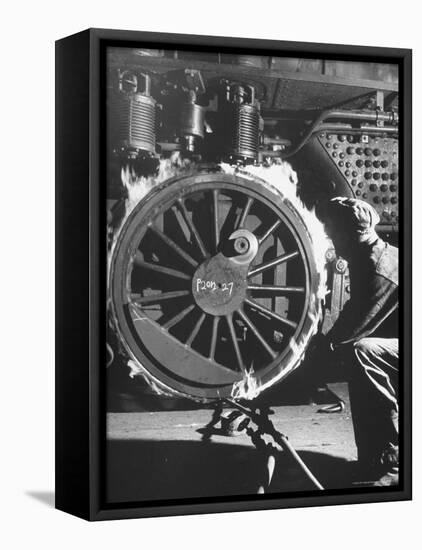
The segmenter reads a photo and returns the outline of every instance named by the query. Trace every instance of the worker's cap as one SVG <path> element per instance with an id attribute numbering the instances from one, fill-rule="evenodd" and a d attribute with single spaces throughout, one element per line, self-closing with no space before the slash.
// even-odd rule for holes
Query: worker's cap
<path id="1" fill-rule="evenodd" d="M 379 223 L 380 219 L 378 214 L 372 206 L 364 201 L 358 199 L 342 197 L 335 197 L 329 201 L 317 205 L 316 214 L 323 223 L 330 223 L 335 231 L 339 231 L 343 230 L 357 233 L 363 235 L 374 230 L 375 226 Z"/>

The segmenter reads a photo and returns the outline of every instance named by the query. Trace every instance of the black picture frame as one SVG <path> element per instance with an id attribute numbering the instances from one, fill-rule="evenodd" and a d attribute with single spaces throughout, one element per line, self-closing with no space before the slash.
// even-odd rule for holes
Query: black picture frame
<path id="1" fill-rule="evenodd" d="M 97 29 L 90 29 L 58 41 L 56 45 L 56 508 L 88 520 L 98 520 L 328 505 L 412 499 L 411 332 L 411 202 L 412 130 L 412 50 L 387 48 L 263 40 Z M 104 375 L 101 365 L 105 361 L 106 301 L 106 250 L 104 244 L 104 233 L 106 225 L 104 170 L 105 129 L 103 112 L 105 103 L 104 67 L 105 49 L 110 46 L 131 46 L 154 48 L 194 49 L 204 51 L 242 52 L 254 55 L 283 55 L 391 63 L 399 64 L 400 114 L 400 139 L 399 144 L 401 189 L 400 214 L 401 219 L 400 240 L 400 349 L 402 369 L 400 429 L 402 444 L 400 449 L 401 481 L 397 488 L 342 490 L 328 490 L 321 494 L 316 493 L 243 497 L 206 498 L 177 501 L 159 501 L 143 505 L 131 503 L 110 506 L 105 502 L 104 479 L 105 442 Z"/>

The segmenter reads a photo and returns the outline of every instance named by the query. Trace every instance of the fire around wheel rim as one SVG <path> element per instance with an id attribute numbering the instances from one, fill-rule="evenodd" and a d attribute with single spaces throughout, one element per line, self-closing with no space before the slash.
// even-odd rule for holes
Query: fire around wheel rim
<path id="1" fill-rule="evenodd" d="M 178 176 L 159 185 L 137 205 L 123 225 L 114 249 L 110 269 L 110 284 L 112 315 L 119 336 L 130 357 L 140 364 L 151 378 L 168 389 L 195 399 L 211 399 L 230 396 L 245 396 L 252 391 L 257 392 L 285 376 L 297 365 L 314 330 L 319 307 L 316 298 L 319 280 L 309 234 L 299 214 L 291 204 L 262 181 L 220 173 Z"/>

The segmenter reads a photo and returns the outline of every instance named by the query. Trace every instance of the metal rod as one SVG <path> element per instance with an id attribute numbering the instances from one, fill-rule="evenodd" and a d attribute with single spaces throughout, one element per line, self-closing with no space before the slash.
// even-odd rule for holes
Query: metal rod
<path id="1" fill-rule="evenodd" d="M 214 224 L 214 235 L 215 247 L 216 251 L 218 249 L 219 241 L 219 219 L 218 198 L 218 190 L 214 188 L 213 193 L 213 202 Z"/>
<path id="2" fill-rule="evenodd" d="M 157 264 L 144 261 L 140 252 L 137 250 L 134 260 L 135 265 L 151 270 L 165 274 L 171 276 L 186 280 L 191 280 L 190 276 L 180 271 Z"/>
<path id="3" fill-rule="evenodd" d="M 369 111 L 358 111 L 339 109 L 328 111 L 326 111 L 323 121 L 334 119 L 342 119 L 366 121 L 380 121 L 392 123 L 398 123 L 399 119 L 399 114 L 395 112 Z M 317 116 L 318 113 L 314 111 L 304 111 L 288 112 L 284 111 L 274 112 L 269 111 L 263 113 L 264 123 L 267 124 L 271 121 L 294 120 L 303 121 L 310 120 L 310 117 Z"/>
<path id="4" fill-rule="evenodd" d="M 271 317 L 290 327 L 291 328 L 296 329 L 298 324 L 294 322 L 281 316 L 267 308 L 259 304 L 253 300 L 246 298 L 245 303 L 261 312 L 262 313 Z"/>
<path id="5" fill-rule="evenodd" d="M 204 258 L 207 256 L 207 252 L 197 229 L 193 222 L 192 218 L 190 217 L 182 198 L 177 201 L 185 221 L 189 228 L 191 233 L 193 236 L 200 250 L 202 255 Z"/>
<path id="6" fill-rule="evenodd" d="M 357 128 L 347 124 L 335 123 L 324 123 L 315 128 L 314 133 L 326 131 L 341 132 L 350 133 L 371 134 L 398 134 L 399 130 L 398 127 L 390 127 L 382 126 L 384 127 L 363 126 L 357 127 Z"/>
<path id="7" fill-rule="evenodd" d="M 196 337 L 205 319 L 206 315 L 207 314 L 203 313 L 202 314 L 198 321 L 195 325 L 193 329 L 186 342 L 186 345 L 191 346 L 191 345 Z"/>
<path id="8" fill-rule="evenodd" d="M 248 277 L 251 277 L 260 273 L 268 269 L 275 267 L 280 264 L 288 261 L 293 258 L 297 257 L 299 255 L 299 251 L 295 251 L 290 253 L 284 254 L 273 259 L 267 262 L 261 264 L 252 269 L 248 274 Z"/>
<path id="9" fill-rule="evenodd" d="M 218 327 L 220 319 L 220 317 L 214 317 L 213 321 L 212 334 L 211 345 L 209 358 L 214 361 L 218 331 Z"/>
<path id="10" fill-rule="evenodd" d="M 305 293 L 305 287 L 286 286 L 280 285 L 282 286 L 274 285 L 263 285 L 251 284 L 246 287 L 250 290 L 258 291 L 267 292 L 278 294 L 293 293 Z"/>
<path id="11" fill-rule="evenodd" d="M 359 120 L 374 121 L 380 121 L 392 123 L 395 123 L 399 121 L 399 114 L 394 112 L 370 111 L 352 111 L 344 110 L 338 109 L 340 110 L 334 110 L 330 112 L 326 120 L 334 118 L 339 119 Z"/>
<path id="12" fill-rule="evenodd" d="M 188 254 L 168 236 L 164 234 L 161 230 L 154 226 L 150 224 L 149 228 L 167 244 L 171 248 L 177 253 L 186 261 L 195 267 L 198 265 L 198 262 L 195 260 Z"/>
<path id="13" fill-rule="evenodd" d="M 249 212 L 254 200 L 252 197 L 249 197 L 245 206 L 243 209 L 241 217 L 238 224 L 237 229 L 239 229 L 243 228 L 247 215 L 248 217 Z"/>
<path id="14" fill-rule="evenodd" d="M 131 294 L 131 299 L 135 302 L 141 305 L 141 304 L 152 303 L 172 299 L 189 295 L 191 292 L 188 290 L 184 290 L 180 291 L 175 291 L 167 292 L 155 295 L 143 296 L 137 293 Z"/>
<path id="15" fill-rule="evenodd" d="M 265 340 L 259 331 L 253 323 L 249 318 L 242 310 L 238 310 L 238 313 L 241 318 L 265 349 L 274 360 L 277 356 L 277 355 Z"/>
<path id="16" fill-rule="evenodd" d="M 226 318 L 230 333 L 235 352 L 239 366 L 242 372 L 246 373 L 246 369 L 244 365 L 240 350 L 235 332 L 234 326 L 233 325 L 232 314 L 227 314 Z"/>
<path id="17" fill-rule="evenodd" d="M 266 232 L 263 236 L 258 239 L 259 245 L 261 245 L 277 228 L 281 223 L 281 220 L 277 220 Z"/>
<path id="18" fill-rule="evenodd" d="M 290 453 L 290 454 L 308 478 L 318 490 L 324 490 L 324 488 L 306 465 L 297 452 L 289 442 L 285 436 L 281 433 L 280 441 L 284 450 Z"/>
<path id="19" fill-rule="evenodd" d="M 187 307 L 165 323 L 163 326 L 162 324 L 163 328 L 164 328 L 168 330 L 169 329 L 178 323 L 189 314 L 189 312 L 195 307 L 192 303 L 191 305 Z"/>

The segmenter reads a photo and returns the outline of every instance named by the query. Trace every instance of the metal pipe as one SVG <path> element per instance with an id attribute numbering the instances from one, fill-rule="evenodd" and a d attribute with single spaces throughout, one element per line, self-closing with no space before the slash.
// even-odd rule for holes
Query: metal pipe
<path id="1" fill-rule="evenodd" d="M 399 117 L 398 113 L 392 112 L 370 111 L 371 112 L 359 111 L 336 110 L 331 112 L 328 118 L 347 118 L 351 120 L 356 120 L 379 121 L 393 123 L 399 123 Z"/>
<path id="2" fill-rule="evenodd" d="M 299 142 L 295 145 L 287 150 L 280 153 L 280 158 L 285 159 L 290 157 L 300 151 L 316 131 L 321 131 L 321 127 L 323 127 L 326 120 L 333 118 L 348 118 L 352 120 L 366 120 L 398 122 L 398 116 L 396 117 L 391 113 L 380 113 L 376 112 L 370 113 L 365 113 L 358 111 L 336 110 L 328 110 L 322 111 L 308 128 Z M 373 130 L 388 133 L 393 133 L 399 130 L 395 128 L 390 128 L 380 127 L 380 131 L 378 127 Z M 358 129 L 358 131 L 369 133 L 374 128 L 367 126 Z"/>
<path id="3" fill-rule="evenodd" d="M 399 122 L 399 114 L 392 111 L 388 112 L 374 111 L 364 111 L 339 109 L 330 110 L 324 111 L 325 115 L 324 120 L 334 119 L 332 118 L 355 120 L 380 121 L 384 122 L 397 123 Z M 282 111 L 277 113 L 264 112 L 263 115 L 265 125 L 274 125 L 283 120 L 291 120 L 312 121 L 312 116 L 316 114 L 314 111 L 304 111 L 288 112 Z"/>
<path id="4" fill-rule="evenodd" d="M 307 142 L 313 134 L 316 128 L 325 121 L 330 111 L 322 111 L 305 133 L 301 140 L 294 146 L 286 151 L 285 151 L 280 154 L 280 158 L 284 159 L 288 158 L 298 152 Z"/>
<path id="5" fill-rule="evenodd" d="M 360 126 L 359 128 L 355 128 L 351 125 L 334 123 L 324 123 L 314 129 L 314 133 L 325 131 L 343 131 L 347 133 L 360 133 L 381 134 L 385 133 L 390 134 L 396 134 L 400 131 L 397 127 L 387 126 L 380 127 L 368 126 Z"/>

